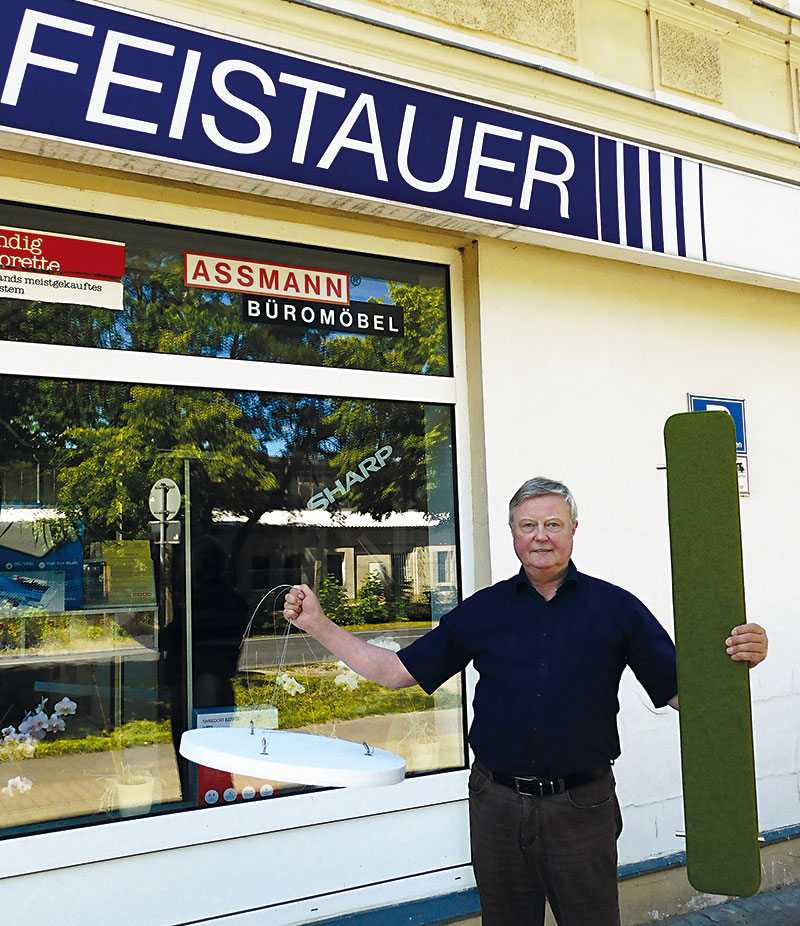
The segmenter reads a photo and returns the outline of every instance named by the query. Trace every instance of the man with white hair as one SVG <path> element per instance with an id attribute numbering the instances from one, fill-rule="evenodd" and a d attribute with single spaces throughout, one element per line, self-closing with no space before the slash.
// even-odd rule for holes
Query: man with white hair
<path id="1" fill-rule="evenodd" d="M 564 483 L 539 477 L 526 481 L 509 501 L 509 522 L 520 573 L 472 595 L 446 614 L 435 628 L 397 653 L 366 643 L 328 620 L 309 586 L 295 586 L 285 599 L 284 616 L 321 642 L 362 676 L 394 689 L 418 684 L 429 694 L 472 662 L 479 675 L 469 736 L 475 759 L 468 784 L 473 864 L 481 902 L 483 926 L 543 926 L 546 898 L 560 926 L 619 926 L 616 841 L 623 827 L 611 768 L 620 751 L 617 722 L 619 682 L 624 668 L 629 665 L 656 707 L 677 704 L 675 649 L 669 636 L 642 602 L 625 590 L 577 571 L 571 558 L 578 521 L 576 501 Z M 758 624 L 736 626 L 724 643 L 730 658 L 756 665 L 767 656 L 767 636 Z"/>

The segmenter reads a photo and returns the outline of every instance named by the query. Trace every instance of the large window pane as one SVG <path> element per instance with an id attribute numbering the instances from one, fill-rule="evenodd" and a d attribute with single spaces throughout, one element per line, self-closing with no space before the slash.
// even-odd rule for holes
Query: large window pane
<path id="1" fill-rule="evenodd" d="M 210 233 L 8 204 L 3 204 L 0 225 L 0 270 L 16 271 L 13 278 L 4 278 L 0 306 L 0 339 L 239 359 L 435 375 L 451 375 L 447 301 L 447 272 L 443 266 Z M 123 300 L 118 310 L 77 303 L 35 301 L 28 295 L 34 274 L 18 268 L 47 265 L 47 232 L 75 237 L 79 255 L 69 277 L 62 266 L 58 282 L 91 286 L 93 277 L 109 270 L 84 242 L 85 238 L 124 245 Z M 53 253 L 60 257 L 64 245 L 52 245 Z M 249 297 L 259 304 L 249 309 Z"/>
<path id="2" fill-rule="evenodd" d="M 318 590 L 331 617 L 353 632 L 395 648 L 427 630 L 456 599 L 458 586 L 451 407 L 422 404 L 0 376 L 0 469 L 3 487 L 0 532 L 0 819 L 6 835 L 32 828 L 294 793 L 293 783 L 254 781 L 188 766 L 175 747 L 187 726 L 275 710 L 279 728 L 321 732 L 390 749 L 405 755 L 411 774 L 465 765 L 460 678 L 430 697 L 416 688 L 392 693 L 357 677 L 297 630 L 286 639 L 281 586 L 305 581 Z M 171 478 L 179 492 L 180 512 L 164 526 L 152 514 L 153 485 Z"/>

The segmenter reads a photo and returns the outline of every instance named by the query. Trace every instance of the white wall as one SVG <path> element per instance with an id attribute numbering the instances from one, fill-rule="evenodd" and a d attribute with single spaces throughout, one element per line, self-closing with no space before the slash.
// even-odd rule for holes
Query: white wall
<path id="1" fill-rule="evenodd" d="M 508 535 L 506 503 L 521 481 L 536 474 L 565 480 L 577 497 L 580 514 L 574 557 L 578 568 L 624 586 L 641 597 L 672 634 L 669 550 L 662 429 L 667 416 L 687 410 L 687 392 L 746 399 L 751 495 L 741 502 L 748 616 L 768 627 L 772 648 L 768 662 L 752 673 L 760 827 L 771 829 L 800 822 L 800 743 L 796 719 L 800 712 L 800 677 L 792 634 L 800 612 L 793 580 L 800 551 L 800 440 L 792 404 L 800 392 L 800 296 L 503 242 L 483 241 L 480 256 L 481 315 L 492 572 L 495 581 L 518 569 Z M 626 827 L 619 844 L 622 864 L 684 849 L 674 831 L 683 829 L 677 716 L 669 708 L 655 713 L 630 672 L 625 674 L 621 691 L 622 758 L 616 768 Z"/>
<path id="2" fill-rule="evenodd" d="M 309 795 L 301 806 L 294 799 L 146 818 L 0 843 L 0 870 L 5 875 L 33 871 L 3 882 L 4 897 L 19 898 L 4 911 L 3 922 L 9 926 L 40 926 L 56 913 L 59 926 L 105 926 L 109 923 L 148 926 L 206 921 L 253 926 L 298 926 L 350 912 L 459 890 L 472 884 L 466 817 L 451 795 L 454 782 L 435 778 L 408 780 L 390 789 L 338 789 Z M 448 840 L 426 839 L 420 834 L 448 832 Z M 458 790 L 466 789 L 466 772 L 458 772 Z M 357 802 L 361 816 L 352 810 Z"/>

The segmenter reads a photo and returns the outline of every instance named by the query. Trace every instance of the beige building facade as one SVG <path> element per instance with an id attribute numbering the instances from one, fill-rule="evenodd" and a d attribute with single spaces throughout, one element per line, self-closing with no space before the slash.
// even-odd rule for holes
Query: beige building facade
<path id="1" fill-rule="evenodd" d="M 53 498 L 5 482 L 0 523 L 21 521 L 20 511 L 80 511 L 82 590 L 70 606 L 69 567 L 40 555 L 36 565 L 61 598 L 44 610 L 73 634 L 48 645 L 19 629 L 24 607 L 5 590 L 2 721 L 16 729 L 42 696 L 78 711 L 40 743 L 57 742 L 90 715 L 109 736 L 106 751 L 90 746 L 88 725 L 71 749 L 27 756 L 0 750 L 0 878 L 17 926 L 43 922 L 36 896 L 58 905 L 60 923 L 148 926 L 210 922 L 232 926 L 325 923 L 371 909 L 379 923 L 405 903 L 429 904 L 431 922 L 476 915 L 466 809 L 471 670 L 428 702 L 341 707 L 342 683 L 318 714 L 298 714 L 291 727 L 377 743 L 406 757 L 409 776 L 393 787 L 282 790 L 276 781 L 251 801 L 237 780 L 204 791 L 177 749 L 177 735 L 207 710 L 248 706 L 243 688 L 285 664 L 236 665 L 206 702 L 199 597 L 185 553 L 205 529 L 237 564 L 247 613 L 278 585 L 347 575 L 340 606 L 357 631 L 399 643 L 437 620 L 455 600 L 515 572 L 506 501 L 531 474 L 564 479 L 579 500 L 576 566 L 631 590 L 673 631 L 662 425 L 693 397 L 742 404 L 742 528 L 748 615 L 770 630 L 771 658 L 751 676 L 764 889 L 798 880 L 796 841 L 800 836 L 800 675 L 795 662 L 798 606 L 792 580 L 800 547 L 799 446 L 793 404 L 800 391 L 800 268 L 795 245 L 800 224 L 800 17 L 788 3 L 609 0 L 462 4 L 421 0 L 247 0 L 240 2 L 12 0 L 9 33 L 0 45 L 0 471 L 54 471 Z M 686 881 L 677 714 L 653 707 L 629 672 L 619 693 L 622 754 L 615 769 L 625 825 L 619 846 L 624 923 L 647 923 L 723 899 L 699 894 Z M 108 598 L 108 585 L 111 542 L 147 540 L 146 490 L 166 473 L 180 484 L 182 535 L 166 554 L 163 539 L 128 548 L 140 579 L 125 606 Z M 327 301 L 310 293 L 287 315 L 290 291 L 252 285 L 257 269 L 329 272 Z M 110 757 L 158 769 L 147 801 L 123 809 Z M 381 579 L 385 618 L 359 626 L 359 588 L 370 575 Z M 342 667 L 305 653 L 292 670 L 307 691 Z M 30 590 L 31 563 L 18 551 L 6 570 Z M 35 264 L 34 238 L 60 256 L 58 267 Z M 337 301 L 335 273 L 349 280 L 350 302 Z M 188 259 L 205 262 L 206 283 L 190 277 Z M 275 303 L 285 326 L 258 325 Z M 105 593 L 88 590 L 95 573 L 105 575 Z M 280 637 L 266 620 L 254 637 Z"/>

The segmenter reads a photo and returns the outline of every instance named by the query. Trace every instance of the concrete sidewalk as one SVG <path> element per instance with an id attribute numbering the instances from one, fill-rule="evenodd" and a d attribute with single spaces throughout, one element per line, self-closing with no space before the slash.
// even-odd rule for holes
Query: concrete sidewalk
<path id="1" fill-rule="evenodd" d="M 748 898 L 740 899 L 713 906 L 691 913 L 671 917 L 657 922 L 657 926 L 800 926 L 800 884 L 788 887 L 759 893 Z"/>

